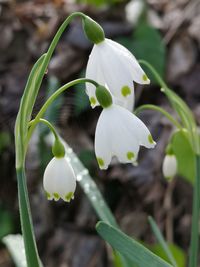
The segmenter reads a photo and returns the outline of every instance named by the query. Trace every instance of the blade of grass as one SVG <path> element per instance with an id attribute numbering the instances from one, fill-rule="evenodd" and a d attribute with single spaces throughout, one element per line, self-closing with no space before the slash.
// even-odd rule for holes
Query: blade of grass
<path id="1" fill-rule="evenodd" d="M 148 219 L 153 232 L 154 232 L 154 234 L 158 241 L 162 247 L 166 255 L 171 263 L 174 267 L 177 267 L 177 265 L 176 261 L 167 244 L 161 232 L 153 218 L 150 216 L 149 215 Z"/>
<path id="2" fill-rule="evenodd" d="M 123 233 L 123 232 L 116 228 L 104 222 L 98 222 L 96 226 L 96 229 L 100 236 L 106 241 L 116 250 L 122 255 L 126 257 L 139 267 L 171 267 L 173 266 L 166 262 L 162 259 L 154 254 L 138 242 Z"/>

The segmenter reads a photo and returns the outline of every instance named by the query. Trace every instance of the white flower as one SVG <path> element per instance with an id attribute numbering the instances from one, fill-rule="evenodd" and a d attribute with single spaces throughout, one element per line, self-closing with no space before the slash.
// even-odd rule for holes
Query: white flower
<path id="1" fill-rule="evenodd" d="M 73 170 L 71 166 L 65 157 L 60 158 L 54 157 L 49 163 L 46 168 L 44 174 L 43 185 L 48 199 L 51 200 L 53 199 L 57 201 L 60 197 L 61 198 L 65 201 L 69 202 L 72 198 L 73 200 L 74 193 L 76 186 L 76 178 Z"/>
<path id="2" fill-rule="evenodd" d="M 106 39 L 99 44 L 95 44 L 92 50 L 87 66 L 86 73 L 86 77 L 94 80 L 100 84 L 108 88 L 114 98 L 114 102 L 131 110 L 133 109 L 134 97 L 134 86 L 133 81 L 134 81 L 140 84 L 149 84 L 150 81 L 142 69 L 134 56 L 124 47 L 116 42 L 109 39 Z M 94 107 L 99 104 L 96 98 L 95 93 L 95 86 L 87 82 L 86 87 L 86 91 L 89 97 L 92 107 Z"/>
<path id="3" fill-rule="evenodd" d="M 165 178 L 170 180 L 171 179 L 176 175 L 177 171 L 177 160 L 175 156 L 175 155 L 171 154 L 173 155 L 167 154 L 164 159 L 162 167 L 163 174 Z"/>
<path id="4" fill-rule="evenodd" d="M 139 149 L 140 145 L 144 146 L 148 148 L 153 148 L 156 144 L 153 140 L 151 135 L 149 131 L 142 121 L 129 111 L 126 109 L 114 104 L 109 107 L 104 109 L 103 110 L 99 118 L 96 129 L 95 138 L 95 152 L 100 169 L 106 169 L 110 163 L 113 156 L 116 156 L 121 163 L 133 163 L 137 160 L 137 156 Z"/>

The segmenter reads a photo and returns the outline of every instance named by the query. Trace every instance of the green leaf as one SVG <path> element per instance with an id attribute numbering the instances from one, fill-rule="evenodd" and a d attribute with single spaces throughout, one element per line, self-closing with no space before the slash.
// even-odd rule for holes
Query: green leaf
<path id="1" fill-rule="evenodd" d="M 97 231 L 104 240 L 108 242 L 111 246 L 121 254 L 131 260 L 136 266 L 141 267 L 172 267 L 172 265 L 171 265 L 159 257 L 154 254 L 138 242 L 131 238 L 126 235 L 118 229 L 104 222 L 98 222 L 96 226 Z"/>
<path id="2" fill-rule="evenodd" d="M 118 41 L 121 43 L 125 46 L 134 54 L 137 59 L 142 59 L 149 62 L 157 71 L 162 78 L 164 76 L 166 59 L 166 49 L 161 36 L 159 32 L 155 29 L 144 22 L 140 23 L 134 32 L 131 39 L 126 38 L 122 38 Z M 144 69 L 152 83 L 158 84 L 154 77 L 148 69 L 144 66 Z"/>
<path id="3" fill-rule="evenodd" d="M 177 263 L 177 266 L 180 267 L 186 267 L 186 256 L 183 250 L 179 247 L 174 244 L 168 244 L 168 246 L 171 252 Z M 165 252 L 163 248 L 160 244 L 156 244 L 150 247 L 151 251 L 163 259 L 169 262 L 169 259 L 167 257 Z"/>
<path id="4" fill-rule="evenodd" d="M 8 211 L 3 208 L 0 208 L 0 240 L 6 235 L 10 234 L 11 233 L 14 231 L 14 226 L 12 214 Z"/>
<path id="5" fill-rule="evenodd" d="M 78 116 L 83 112 L 89 109 L 90 108 L 90 104 L 89 99 L 85 91 L 84 89 L 83 91 L 83 85 L 81 84 L 77 84 L 75 87 L 74 106 L 75 104 L 75 115 Z M 85 75 L 85 72 L 83 72 L 79 75 L 82 77 L 86 76 Z"/>
<path id="6" fill-rule="evenodd" d="M 26 260 L 25 252 L 24 248 L 24 244 L 22 236 L 19 234 L 17 235 L 9 235 L 3 238 L 3 242 L 6 246 L 9 251 L 14 262 L 17 267 L 27 267 Z"/>
<path id="7" fill-rule="evenodd" d="M 156 223 L 152 217 L 150 215 L 148 219 L 152 229 L 164 253 L 165 257 L 166 258 L 161 257 L 166 260 L 170 263 L 175 267 L 177 267 L 177 264 L 175 259 L 171 251 L 162 234 Z"/>
<path id="8" fill-rule="evenodd" d="M 54 100 L 48 108 L 44 115 L 44 118 L 52 123 L 54 123 L 57 121 L 59 112 L 64 101 L 63 93 Z M 46 99 L 48 99 L 53 93 L 57 91 L 57 90 L 60 86 L 60 83 L 56 77 L 52 76 L 48 79 L 48 88 L 46 96 Z"/>
<path id="9" fill-rule="evenodd" d="M 186 138 L 186 133 L 182 131 L 178 131 L 174 133 L 172 137 L 172 148 L 175 155 L 177 159 L 178 167 L 178 173 L 188 181 L 191 183 L 195 182 L 194 181 L 195 173 L 195 154 L 187 137 Z"/>
<path id="10" fill-rule="evenodd" d="M 11 137 L 9 132 L 0 132 L 0 153 L 7 147 L 11 144 Z"/>

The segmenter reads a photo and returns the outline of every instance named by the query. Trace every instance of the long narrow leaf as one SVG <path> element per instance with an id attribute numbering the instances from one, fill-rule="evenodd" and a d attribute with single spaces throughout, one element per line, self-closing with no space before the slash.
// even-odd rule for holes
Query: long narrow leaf
<path id="1" fill-rule="evenodd" d="M 114 249 L 118 251 L 124 256 L 128 258 L 135 264 L 139 267 L 171 267 L 173 266 L 169 264 L 159 257 L 154 254 L 138 242 L 126 235 L 118 229 L 104 222 L 99 222 L 96 227 L 97 231 L 103 239 L 109 243 L 113 248 Z"/>
<path id="2" fill-rule="evenodd" d="M 162 247 L 165 253 L 169 260 L 172 264 L 175 267 L 177 267 L 177 265 L 176 261 L 167 244 L 161 232 L 153 218 L 150 215 L 148 219 L 151 226 L 152 230 L 158 241 Z"/>

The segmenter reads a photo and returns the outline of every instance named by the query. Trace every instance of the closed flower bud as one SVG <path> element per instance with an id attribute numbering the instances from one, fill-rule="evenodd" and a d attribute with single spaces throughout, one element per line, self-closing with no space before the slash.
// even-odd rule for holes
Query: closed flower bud
<path id="1" fill-rule="evenodd" d="M 163 174 L 164 176 L 167 180 L 171 180 L 176 175 L 177 171 L 177 160 L 174 154 L 167 154 L 164 159 L 162 167 Z"/>
<path id="2" fill-rule="evenodd" d="M 58 201 L 61 197 L 65 202 L 70 202 L 71 199 L 73 199 L 76 186 L 76 178 L 73 170 L 71 166 L 65 157 L 60 158 L 54 157 L 49 163 L 46 168 L 44 174 L 43 185 L 48 199 Z"/>

